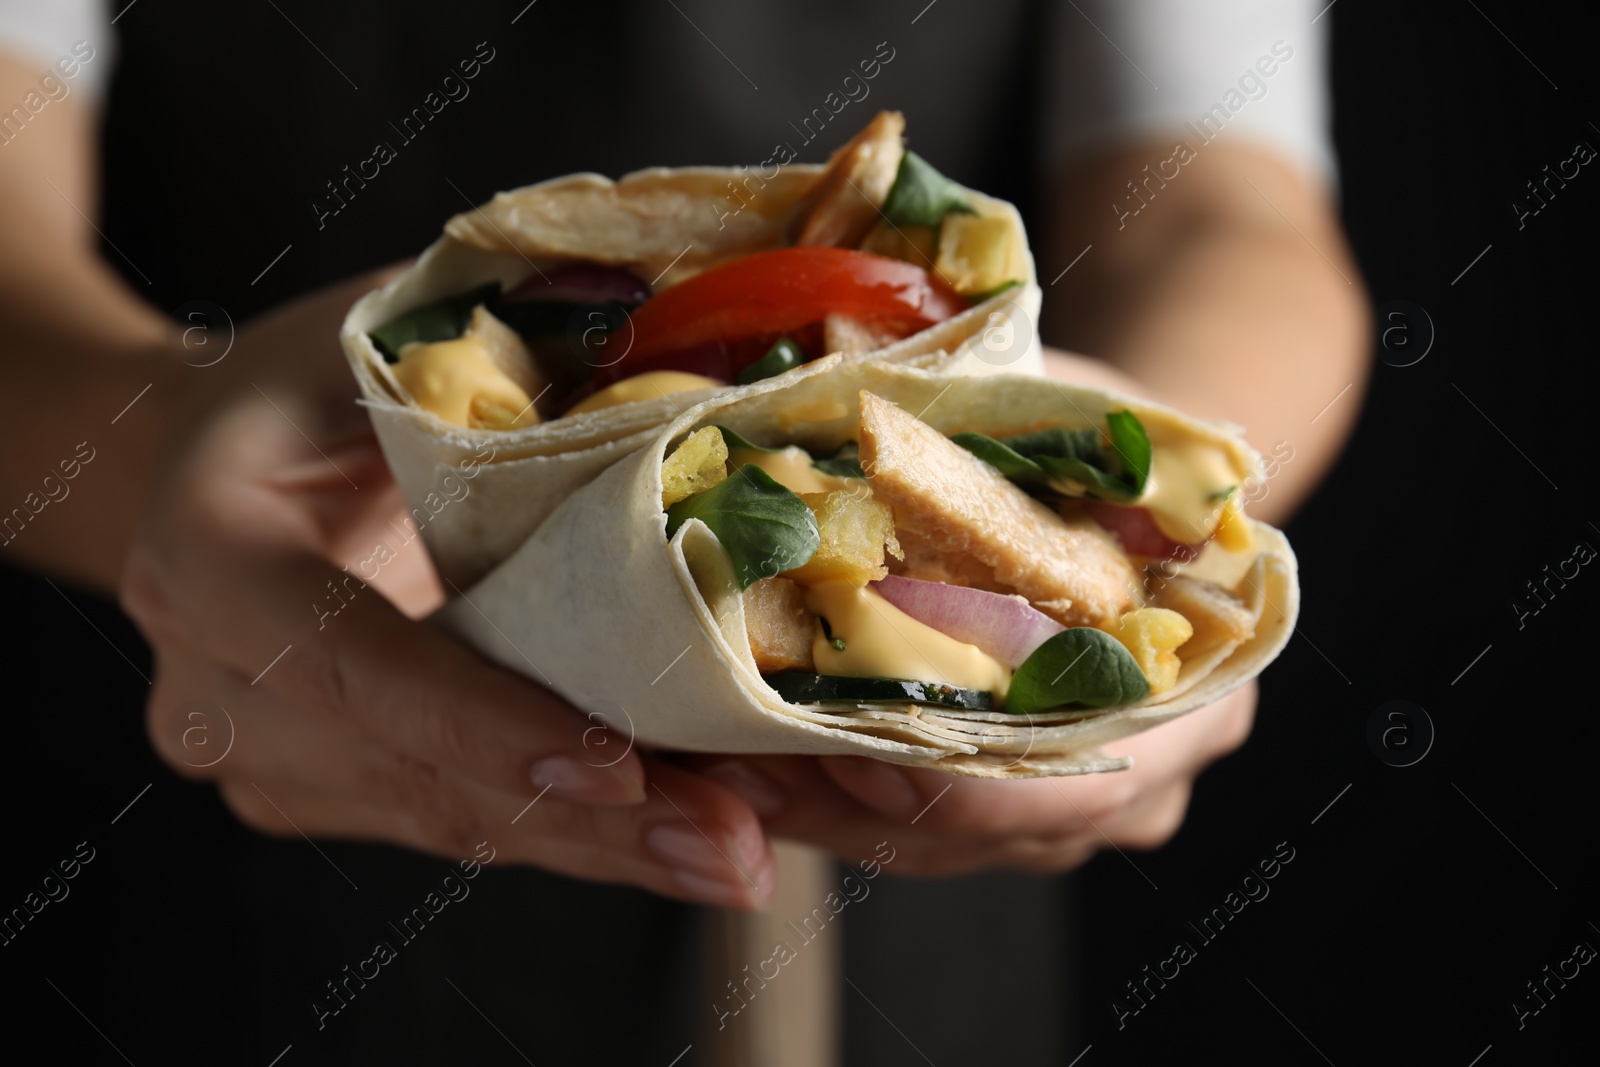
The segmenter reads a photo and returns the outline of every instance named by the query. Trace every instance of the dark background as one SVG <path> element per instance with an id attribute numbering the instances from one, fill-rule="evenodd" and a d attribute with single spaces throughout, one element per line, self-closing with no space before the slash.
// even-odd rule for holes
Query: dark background
<path id="1" fill-rule="evenodd" d="M 1053 881 L 1004 876 L 924 884 L 887 879 L 847 916 L 850 975 L 904 1034 L 845 991 L 851 1063 L 901 1063 L 1148 1063 L 1216 1054 L 1252 1063 L 1590 1063 L 1600 976 L 1588 965 L 1520 1029 L 1510 1002 L 1582 940 L 1598 947 L 1593 818 L 1596 577 L 1587 565 L 1520 628 L 1510 602 L 1583 543 L 1600 548 L 1593 491 L 1595 250 L 1600 173 L 1591 162 L 1519 230 L 1510 202 L 1581 140 L 1600 148 L 1591 16 L 1577 5 L 1341 3 L 1331 13 L 1344 217 L 1376 305 L 1402 300 L 1425 309 L 1435 337 L 1418 364 L 1392 333 L 1347 456 L 1288 530 L 1301 559 L 1305 606 L 1299 633 L 1263 680 L 1261 712 L 1248 745 L 1200 778 L 1185 828 L 1160 852 L 1102 855 L 1077 875 Z M 237 828 L 207 787 L 181 782 L 150 755 L 139 710 L 151 667 L 139 637 L 114 608 L 81 591 L 0 572 L 11 628 L 5 674 L 10 773 L 0 785 L 10 842 L 0 902 L 8 911 L 82 840 L 97 850 L 70 888 L 0 951 L 9 1041 L 44 1040 L 63 1063 L 129 1062 L 253 1063 L 362 1062 L 521 1062 L 444 979 L 450 979 L 536 1062 L 670 1063 L 705 1012 L 692 946 L 696 909 L 529 871 L 491 870 L 369 989 L 319 1034 L 305 1003 L 442 878 L 445 865 L 385 848 L 323 846 L 362 889 L 354 894 L 303 841 L 265 841 Z M 203 297 L 243 319 L 297 293 L 422 247 L 464 202 L 550 173 L 767 157 L 763 125 L 691 99 L 722 99 L 744 84 L 665 6 L 541 2 L 508 27 L 518 4 L 386 5 L 384 15 L 281 4 L 361 87 L 356 92 L 267 5 L 139 4 L 122 21 L 124 57 L 109 117 L 106 232 L 152 284 L 107 257 L 163 309 Z M 960 52 L 1003 53 L 1035 7 L 998 4 L 990 14 L 946 0 L 909 36 L 903 11 L 827 4 L 764 62 L 802 64 L 810 51 L 850 64 L 886 36 L 900 49 L 871 104 L 905 108 L 918 150 L 966 184 L 1012 198 L 1034 219 L 1040 190 L 1029 183 L 1032 74 L 987 84 L 947 76 Z M 306 202 L 484 37 L 498 50 L 473 88 L 320 233 Z M 1369 721 L 1392 699 L 1425 708 L 1435 736 L 1420 763 L 1368 743 Z M 1295 857 L 1211 944 L 1190 930 L 1282 841 Z M 1120 1027 L 1111 1002 L 1182 939 L 1198 956 Z M 799 115 L 843 76 L 817 75 L 782 115 Z M 256 286 L 253 279 L 286 244 L 293 248 Z M 1423 345 L 1428 328 L 1412 315 L 1409 340 Z"/>

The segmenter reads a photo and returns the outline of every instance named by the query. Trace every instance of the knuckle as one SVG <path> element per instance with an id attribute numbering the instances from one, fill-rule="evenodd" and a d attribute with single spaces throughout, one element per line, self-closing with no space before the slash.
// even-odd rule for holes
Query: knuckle
<path id="1" fill-rule="evenodd" d="M 930 830 L 968 837 L 991 837 L 1007 832 L 1008 812 L 1007 805 L 984 801 L 984 797 L 971 795 L 959 788 L 952 788 L 949 794 L 938 800 L 925 810 L 920 822 L 927 825 Z"/>
<path id="2" fill-rule="evenodd" d="M 1190 787 L 1185 783 L 1173 787 L 1170 793 L 1119 836 L 1123 844 L 1140 849 L 1155 849 L 1165 844 L 1177 833 L 1185 818 L 1190 795 Z"/>
<path id="3" fill-rule="evenodd" d="M 224 782 L 219 785 L 219 793 L 225 805 L 238 821 L 250 829 L 270 837 L 279 838 L 291 836 L 296 832 L 286 818 L 263 797 L 254 787 L 236 782 Z"/>
<path id="4" fill-rule="evenodd" d="M 435 706 L 418 707 L 414 721 L 416 750 L 438 755 L 440 762 L 456 767 L 471 766 L 481 763 L 485 754 L 479 743 L 479 735 L 468 716 L 453 713 L 452 709 Z"/>
<path id="5" fill-rule="evenodd" d="M 292 664 L 286 663 L 283 676 L 300 690 L 300 695 L 314 706 L 330 712 L 341 718 L 353 718 L 351 699 L 356 688 L 349 674 L 348 658 L 340 654 L 336 641 L 311 641 L 305 643 L 304 655 L 295 656 Z"/>
<path id="6" fill-rule="evenodd" d="M 129 552 L 118 588 L 119 605 L 153 643 L 173 639 L 179 632 L 176 609 L 167 591 L 166 575 L 154 552 L 145 547 L 135 546 Z"/>
<path id="7" fill-rule="evenodd" d="M 483 821 L 476 807 L 462 789 L 448 779 L 436 765 L 399 754 L 387 772 L 379 775 L 377 798 L 383 805 L 396 811 L 418 840 L 427 842 L 430 848 L 452 856 L 470 855 L 478 841 L 483 840 Z"/>
<path id="8" fill-rule="evenodd" d="M 184 744 L 185 731 L 191 726 L 182 716 L 182 704 L 158 682 L 158 689 L 151 697 L 147 705 L 144 725 L 147 738 L 157 756 L 176 774 L 189 780 L 205 780 L 217 776 L 214 770 L 194 766 L 189 760 L 189 754 Z"/>

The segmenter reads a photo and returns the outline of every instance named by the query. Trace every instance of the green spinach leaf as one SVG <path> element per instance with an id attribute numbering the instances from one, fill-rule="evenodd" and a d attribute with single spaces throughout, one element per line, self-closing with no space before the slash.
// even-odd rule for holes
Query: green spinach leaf
<path id="1" fill-rule="evenodd" d="M 898 167 L 895 181 L 890 190 L 882 209 L 885 218 L 894 226 L 927 226 L 937 228 L 947 213 L 974 214 L 973 209 L 960 186 L 940 173 L 915 153 L 906 150 Z"/>
<path id="2" fill-rule="evenodd" d="M 784 449 L 761 446 L 749 441 L 736 432 L 727 427 L 718 425 L 717 427 L 723 438 L 726 446 L 730 453 L 740 449 L 764 453 L 776 453 Z"/>
<path id="3" fill-rule="evenodd" d="M 1107 420 L 1113 448 L 1121 463 L 1124 477 L 1131 485 L 1134 498 L 1142 494 L 1148 479 L 1152 457 L 1152 447 L 1147 434 L 1139 420 L 1128 410 L 1108 413 Z"/>
<path id="4" fill-rule="evenodd" d="M 414 342 L 428 343 L 455 339 L 461 336 L 475 307 L 488 301 L 499 293 L 500 282 L 491 283 L 412 309 L 369 333 L 371 339 L 389 363 L 398 363 L 400 350 L 404 345 Z"/>
<path id="5" fill-rule="evenodd" d="M 830 456 L 824 457 L 813 457 L 812 466 L 823 473 L 838 477 L 866 478 L 865 473 L 860 463 L 858 444 L 854 441 L 848 441 Z"/>
<path id="6" fill-rule="evenodd" d="M 781 336 L 762 358 L 744 368 L 735 378 L 735 384 L 746 385 L 781 374 L 806 362 L 805 352 L 788 336 Z"/>
<path id="7" fill-rule="evenodd" d="M 966 295 L 966 299 L 974 306 L 1013 289 L 1020 288 L 1023 283 L 1018 280 L 1008 280 L 991 289 L 977 293 Z"/>
<path id="8" fill-rule="evenodd" d="M 1119 503 L 1132 503 L 1141 495 L 1148 480 L 1152 448 L 1140 421 L 1129 411 L 1108 414 L 1107 418 L 1115 459 L 1106 454 L 1099 431 L 1091 429 L 1072 430 L 1052 429 L 1000 439 L 977 433 L 954 434 L 952 440 L 998 470 L 1005 477 L 1026 489 L 1049 489 L 1069 495 L 1080 495 L 1075 486 L 1082 486 L 1082 494 Z"/>
<path id="9" fill-rule="evenodd" d="M 1074 627 L 1052 636 L 1031 653 L 1015 672 L 1006 699 L 1006 711 L 1021 714 L 1031 714 L 1070 704 L 1096 708 L 1127 704 L 1144 698 L 1149 693 L 1149 684 L 1130 652 L 1111 635 L 1090 627 Z"/>
<path id="10" fill-rule="evenodd" d="M 747 465 L 714 487 L 680 501 L 667 509 L 667 537 L 671 538 L 688 518 L 698 519 L 705 523 L 731 557 L 741 589 L 747 588 L 756 581 L 805 564 L 814 556 L 821 543 L 814 512 L 796 495 L 759 468 Z"/>

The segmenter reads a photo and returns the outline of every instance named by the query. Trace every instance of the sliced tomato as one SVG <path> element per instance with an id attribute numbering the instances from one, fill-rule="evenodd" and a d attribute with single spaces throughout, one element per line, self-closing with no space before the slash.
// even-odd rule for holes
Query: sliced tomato
<path id="1" fill-rule="evenodd" d="M 1130 555 L 1154 559 L 1188 561 L 1194 559 L 1206 542 L 1187 543 L 1175 541 L 1162 531 L 1146 507 L 1121 505 L 1101 501 L 1085 500 L 1084 505 L 1090 516 L 1117 539 L 1122 548 Z"/>
<path id="2" fill-rule="evenodd" d="M 596 373 L 597 382 L 604 384 L 650 370 L 677 369 L 680 358 L 696 363 L 696 372 L 731 381 L 744 366 L 765 354 L 764 339 L 801 332 L 837 312 L 868 320 L 906 337 L 968 309 L 969 302 L 936 276 L 920 267 L 890 258 L 840 248 L 800 247 L 758 253 L 712 268 L 649 299 L 632 313 L 633 341 L 625 359 Z"/>

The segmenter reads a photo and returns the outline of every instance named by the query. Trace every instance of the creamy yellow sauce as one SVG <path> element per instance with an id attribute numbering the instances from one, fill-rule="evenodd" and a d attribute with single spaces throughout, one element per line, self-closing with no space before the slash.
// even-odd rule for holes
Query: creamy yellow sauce
<path id="1" fill-rule="evenodd" d="M 651 400 L 684 392 L 726 384 L 715 379 L 680 371 L 650 371 L 624 379 L 589 396 L 567 411 L 568 415 L 584 413 L 632 402 Z"/>
<path id="2" fill-rule="evenodd" d="M 1174 541 L 1188 543 L 1204 541 L 1215 532 L 1226 511 L 1224 502 L 1216 495 L 1241 481 L 1225 452 L 1216 446 L 1199 442 L 1184 442 L 1171 444 L 1158 444 L 1153 447 L 1152 467 L 1145 491 L 1138 503 L 1148 509 L 1159 530 Z"/>
<path id="3" fill-rule="evenodd" d="M 797 494 L 823 492 L 851 488 L 852 483 L 860 484 L 858 479 L 830 475 L 816 469 L 809 454 L 799 446 L 790 446 L 778 452 L 763 452 L 752 449 L 734 449 L 730 451 L 730 460 L 735 467 L 747 464 L 757 466 L 779 483 Z"/>
<path id="4" fill-rule="evenodd" d="M 842 652 L 823 634 L 820 624 L 813 645 L 814 668 L 818 674 L 937 682 L 992 693 L 1002 700 L 1009 686 L 1012 671 L 971 644 L 963 643 L 906 615 L 874 591 L 841 582 L 826 582 L 804 589 L 807 609 L 828 619 L 834 637 L 845 643 Z"/>
<path id="5" fill-rule="evenodd" d="M 495 365 L 483 336 L 468 334 L 451 341 L 408 344 L 401 349 L 399 362 L 393 368 L 394 376 L 420 406 L 455 426 L 485 429 L 506 429 L 535 424 L 539 421 L 528 394 Z"/>

